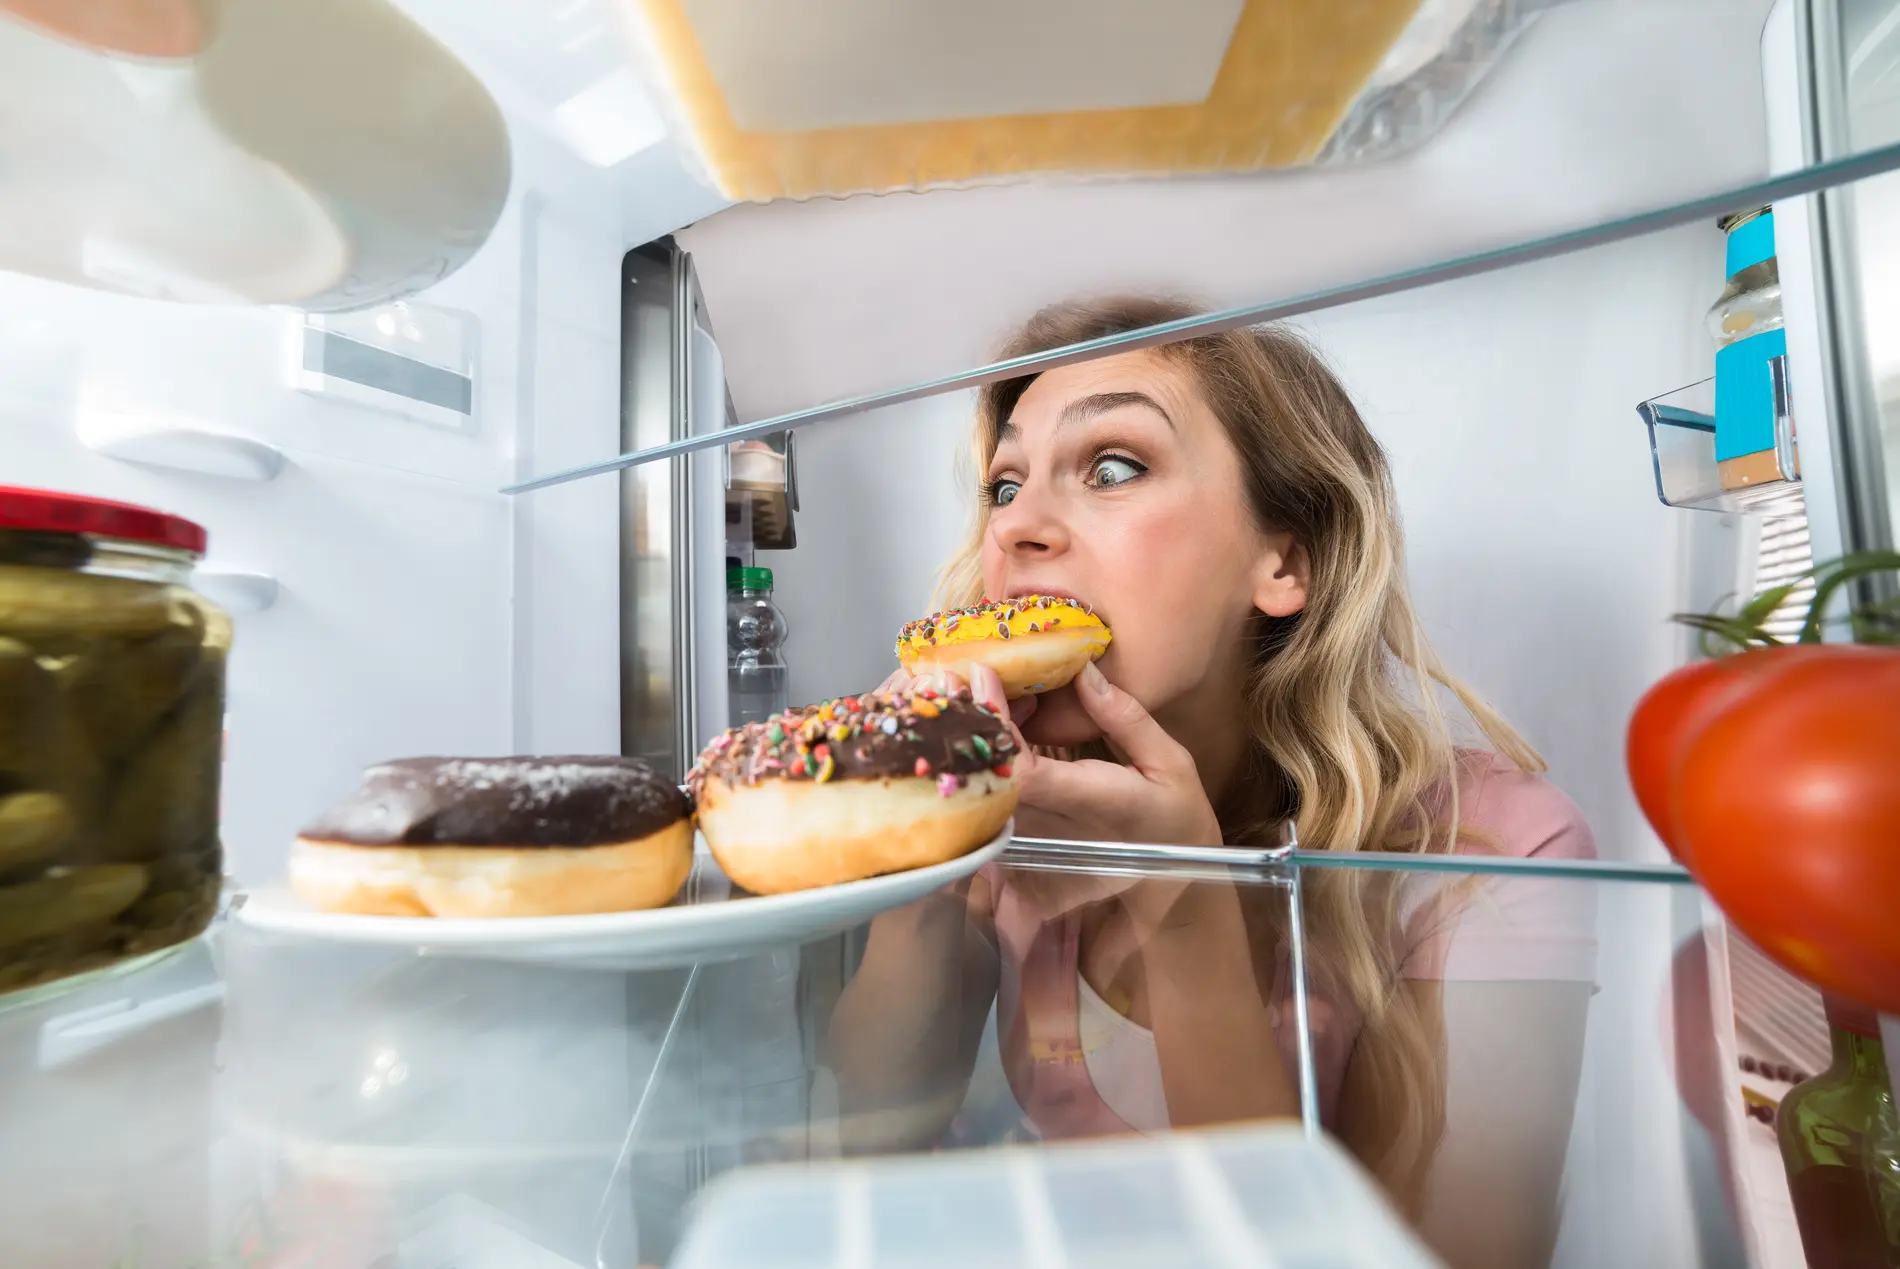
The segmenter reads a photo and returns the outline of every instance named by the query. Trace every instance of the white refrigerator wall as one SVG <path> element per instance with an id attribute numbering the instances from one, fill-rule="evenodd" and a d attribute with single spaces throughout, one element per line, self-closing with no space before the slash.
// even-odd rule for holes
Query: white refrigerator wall
<path id="1" fill-rule="evenodd" d="M 1412 579 L 1420 608 L 1444 660 L 1519 726 L 1550 761 L 1553 778 L 1583 807 L 1606 857 L 1662 858 L 1629 793 L 1622 767 L 1623 726 L 1639 693 L 1683 656 L 1684 639 L 1666 618 L 1694 601 L 1684 567 L 1691 536 L 1723 532 L 1718 517 L 1667 509 L 1657 501 L 1637 402 L 1711 375 L 1714 355 L 1701 316 L 1722 283 L 1722 238 L 1711 224 L 1312 315 L 1297 322 L 1341 375 L 1391 457 L 1405 519 Z M 776 570 L 776 598 L 790 621 L 791 697 L 805 701 L 875 685 L 893 667 L 891 644 L 900 622 L 927 611 L 935 571 L 965 532 L 975 484 L 967 455 L 971 399 L 957 393 L 801 432 L 799 548 L 759 557 Z"/>
<path id="2" fill-rule="evenodd" d="M 210 532 L 209 565 L 273 575 L 281 588 L 271 608 L 239 617 L 230 674 L 224 834 L 229 870 L 249 883 L 277 876 L 298 825 L 350 786 L 365 765 L 396 755 L 618 750 L 617 486 L 611 479 L 582 483 L 538 499 L 506 499 L 496 491 L 516 475 L 613 453 L 618 442 L 620 215 L 597 173 L 533 133 L 516 132 L 516 187 L 497 231 L 469 265 L 418 299 L 471 314 L 479 333 L 475 424 L 459 433 L 296 391 L 287 376 L 290 313 L 167 305 L 0 274 L 0 483 L 54 488 L 148 504 L 198 519 Z M 274 481 L 254 482 L 127 464 L 86 449 L 74 430 L 83 403 L 105 398 L 122 408 L 243 433 L 281 449 L 288 459 Z"/>

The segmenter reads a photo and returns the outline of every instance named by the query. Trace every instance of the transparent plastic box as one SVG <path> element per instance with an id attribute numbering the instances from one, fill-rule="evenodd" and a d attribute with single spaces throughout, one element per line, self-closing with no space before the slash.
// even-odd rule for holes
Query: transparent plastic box
<path id="1" fill-rule="evenodd" d="M 1101 1269 L 1240 1269 L 1425 1269 L 1440 1264 L 1404 1227 L 1371 1182 L 1337 1145 L 1285 1126 L 806 1167 L 766 1167 L 732 1173 L 707 1189 L 670 1269 L 1044 1269 L 1069 1263 Z"/>
<path id="2" fill-rule="evenodd" d="M 1802 491 L 1794 421 L 1787 407 L 1786 358 L 1777 358 L 1774 369 L 1778 403 L 1776 414 L 1776 462 L 1782 478 L 1739 489 L 1724 489 L 1716 454 L 1713 378 L 1707 379 L 1641 403 L 1636 407 L 1647 428 L 1658 499 L 1668 506 L 1725 513 L 1782 512 L 1801 503 Z"/>
<path id="3" fill-rule="evenodd" d="M 793 7 L 750 0 L 636 0 L 626 30 L 642 81 L 658 88 L 656 104 L 703 179 L 735 202 L 972 186 L 1047 176 L 1104 177 L 1237 173 L 1382 160 L 1412 149 L 1437 133 L 1542 11 L 1565 0 L 1365 0 L 1353 5 L 1279 3 L 1274 0 L 1205 0 L 1161 6 L 1142 0 L 974 0 L 962 5 L 884 5 L 871 0 L 828 0 Z"/>

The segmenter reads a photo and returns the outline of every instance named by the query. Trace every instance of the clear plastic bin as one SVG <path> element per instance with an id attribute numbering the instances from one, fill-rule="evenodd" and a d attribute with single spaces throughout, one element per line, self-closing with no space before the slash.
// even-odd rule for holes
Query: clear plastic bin
<path id="1" fill-rule="evenodd" d="M 811 1167 L 762 1167 L 732 1173 L 706 1190 L 671 1269 L 966 1269 L 970 1266 L 1032 1269 L 1071 1264 L 1100 1269 L 1238 1269 L 1424 1269 L 1439 1263 L 1404 1227 L 1373 1185 L 1338 1146 L 1288 1126 Z"/>
<path id="2" fill-rule="evenodd" d="M 1657 495 L 1666 506 L 1729 513 L 1776 510 L 1799 505 L 1802 494 L 1794 420 L 1788 408 L 1790 397 L 1786 384 L 1786 358 L 1779 358 L 1773 368 L 1776 386 L 1776 462 L 1782 478 L 1738 489 L 1725 489 L 1715 454 L 1714 379 L 1705 380 L 1638 404 L 1637 410 L 1648 430 Z"/>

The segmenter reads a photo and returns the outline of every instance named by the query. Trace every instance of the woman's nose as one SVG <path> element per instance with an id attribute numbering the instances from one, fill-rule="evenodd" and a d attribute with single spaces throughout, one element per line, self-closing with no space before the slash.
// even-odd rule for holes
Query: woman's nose
<path id="1" fill-rule="evenodd" d="M 1043 558 L 1066 550 L 1071 539 L 1059 502 L 1034 484 L 1025 483 L 1009 503 L 993 511 L 990 521 L 990 531 L 999 547 L 1008 555 Z"/>

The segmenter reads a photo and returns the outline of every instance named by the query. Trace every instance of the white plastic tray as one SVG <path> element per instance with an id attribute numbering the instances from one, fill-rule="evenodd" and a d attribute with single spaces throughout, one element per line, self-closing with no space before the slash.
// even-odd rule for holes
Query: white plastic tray
<path id="1" fill-rule="evenodd" d="M 1290 1125 L 1034 1148 L 1017 1148 L 817 1166 L 744 1169 L 707 1188 L 670 1269 L 1091 1269 L 1431 1269 L 1439 1263 L 1400 1222 L 1370 1181 L 1339 1147 Z"/>

